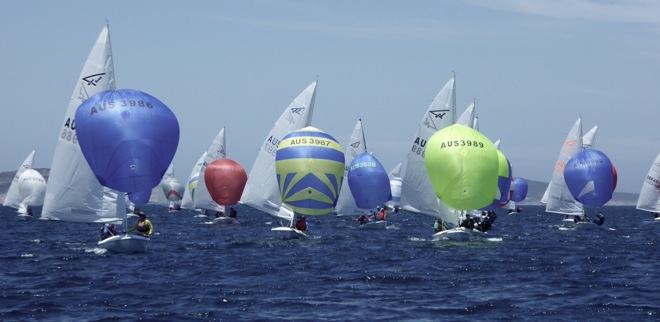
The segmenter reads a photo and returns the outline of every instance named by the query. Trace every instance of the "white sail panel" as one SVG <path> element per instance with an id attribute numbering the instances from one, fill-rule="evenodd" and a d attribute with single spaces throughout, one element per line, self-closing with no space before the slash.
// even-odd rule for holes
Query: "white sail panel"
<path id="1" fill-rule="evenodd" d="M 390 186 L 392 194 L 392 199 L 386 202 L 386 205 L 391 208 L 400 207 L 401 192 L 402 180 L 401 175 L 402 163 L 398 163 L 389 173 L 388 176 L 390 180 Z"/>
<path id="2" fill-rule="evenodd" d="M 28 206 L 41 206 L 43 203 L 46 187 L 46 181 L 40 173 L 33 169 L 26 169 L 21 175 L 18 182 L 19 193 L 21 200 L 20 204 Z"/>
<path id="3" fill-rule="evenodd" d="M 366 141 L 364 135 L 363 127 L 361 119 L 358 119 L 345 150 L 345 169 L 344 178 L 336 206 L 336 211 L 338 215 L 358 215 L 364 212 L 356 206 L 356 204 L 349 187 L 347 177 L 349 167 L 355 157 L 360 154 L 366 151 Z"/>
<path id="4" fill-rule="evenodd" d="M 197 185 L 199 180 L 200 170 L 202 168 L 204 160 L 207 152 L 204 152 L 197 161 L 194 165 L 188 180 L 186 183 L 183 198 L 182 196 L 181 207 L 184 209 L 194 209 L 194 196 Z"/>
<path id="5" fill-rule="evenodd" d="M 226 149 L 225 128 L 223 127 L 215 137 L 208 149 L 199 173 L 199 180 L 198 180 L 193 201 L 194 207 L 198 209 L 204 209 L 214 211 L 220 211 L 224 212 L 224 207 L 216 203 L 212 198 L 206 186 L 204 177 L 207 166 L 211 163 L 218 159 L 226 157 Z"/>
<path id="6" fill-rule="evenodd" d="M 584 149 L 593 147 L 595 143 L 595 138 L 598 130 L 598 126 L 597 125 L 592 128 L 585 134 L 583 136 L 583 141 L 582 146 Z"/>
<path id="7" fill-rule="evenodd" d="M 500 139 L 496 140 L 493 144 L 494 145 L 496 149 L 500 150 L 501 140 L 502 139 Z"/>
<path id="8" fill-rule="evenodd" d="M 10 207 L 17 209 L 21 206 L 22 200 L 19 190 L 19 179 L 23 173 L 27 170 L 32 168 L 35 152 L 34 149 L 22 163 L 19 167 L 13 178 L 9 188 L 6 194 L 3 202 L 3 206 Z"/>
<path id="9" fill-rule="evenodd" d="M 444 86 L 431 103 L 419 124 L 418 130 L 403 165 L 403 171 L 401 201 L 401 206 L 404 210 L 433 216 L 439 218 L 448 223 L 452 223 L 457 220 L 453 214 L 438 200 L 429 179 L 424 162 L 424 154 L 426 143 L 435 132 L 454 123 L 455 117 L 455 78 L 452 77 Z"/>
<path id="10" fill-rule="evenodd" d="M 241 202 L 252 207 L 270 214 L 276 217 L 280 210 L 281 200 L 276 177 L 275 164 L 275 156 L 278 144 L 284 136 L 293 131 L 310 125 L 313 111 L 317 83 L 313 82 L 295 98 L 285 110 L 276 122 L 266 137 L 264 143 L 260 148 L 257 156 L 248 177 L 247 183 L 243 192 Z"/>
<path id="11" fill-rule="evenodd" d="M 641 189 L 636 207 L 641 210 L 658 213 L 660 213 L 660 155 L 659 153 L 645 178 Z"/>
<path id="12" fill-rule="evenodd" d="M 473 125 L 472 123 L 472 128 L 478 131 L 479 131 L 479 127 L 478 116 L 476 113 L 474 116 Z"/>
<path id="13" fill-rule="evenodd" d="M 75 130 L 75 113 L 77 108 L 83 101 L 99 92 L 115 88 L 114 70 L 108 26 L 104 26 L 82 69 L 69 103 L 58 137 L 50 172 L 44 204 L 41 215 L 42 219 L 49 219 L 82 222 L 92 222 L 100 218 L 114 216 L 114 201 L 111 209 L 104 208 L 104 193 L 108 193 L 97 180 L 83 156 L 77 141 Z"/>
<path id="14" fill-rule="evenodd" d="M 546 202 L 546 212 L 570 215 L 583 215 L 583 210 L 582 205 L 573 198 L 564 180 L 564 169 L 567 162 L 574 156 L 581 151 L 582 145 L 582 124 L 579 117 L 567 136 L 561 149 L 553 171 L 553 175 L 548 188 L 548 196 Z"/>
<path id="15" fill-rule="evenodd" d="M 460 124 L 465 126 L 473 128 L 475 119 L 475 102 L 473 101 L 465 110 L 459 117 L 456 121 L 456 124 Z"/>

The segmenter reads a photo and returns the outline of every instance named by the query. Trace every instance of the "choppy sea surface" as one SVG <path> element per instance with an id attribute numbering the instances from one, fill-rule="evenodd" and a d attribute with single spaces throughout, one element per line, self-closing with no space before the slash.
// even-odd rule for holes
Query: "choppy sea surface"
<path id="1" fill-rule="evenodd" d="M 660 276 L 658 272 L 660 223 L 653 222 L 651 215 L 626 207 L 605 207 L 606 221 L 603 228 L 594 230 L 565 230 L 558 228 L 562 217 L 543 213 L 540 207 L 526 207 L 523 214 L 508 215 L 501 211 L 487 239 L 467 243 L 431 241 L 433 219 L 406 213 L 392 214 L 389 229 L 378 231 L 358 230 L 353 218 L 328 216 L 309 219 L 310 239 L 287 241 L 276 239 L 269 230 L 276 223 L 266 215 L 245 207 L 239 208 L 240 225 L 228 226 L 210 225 L 190 211 L 168 213 L 165 208 L 145 207 L 157 231 L 146 254 L 122 255 L 106 253 L 96 247 L 99 225 L 36 220 L 22 221 L 8 208 L 0 208 L 3 225 L 0 246 L 0 321 L 21 320 L 59 321 L 72 320 L 106 321 L 253 320 L 466 320 L 621 320 L 640 321 L 660 319 Z"/>

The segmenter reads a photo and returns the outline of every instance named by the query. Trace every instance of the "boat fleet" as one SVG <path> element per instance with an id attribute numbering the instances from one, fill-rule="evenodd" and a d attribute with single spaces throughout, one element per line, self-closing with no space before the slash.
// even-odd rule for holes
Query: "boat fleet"
<path id="1" fill-rule="evenodd" d="M 526 180 L 513 175 L 513 167 L 501 148 L 501 140 L 493 142 L 480 131 L 475 101 L 458 116 L 456 112 L 456 76 L 452 76 L 435 97 L 422 116 L 407 153 L 396 167 L 388 172 L 373 152 L 367 149 L 364 121 L 358 119 L 345 147 L 330 134 L 312 126 L 317 85 L 314 81 L 296 96 L 265 135 L 249 174 L 242 165 L 228 157 L 226 142 L 227 129 L 222 127 L 195 164 L 185 185 L 174 177 L 172 163 L 179 141 L 179 123 L 173 111 L 156 97 L 138 90 L 116 88 L 109 28 L 105 25 L 86 60 L 72 94 L 57 139 L 48 182 L 32 167 L 35 151 L 31 152 L 15 174 L 3 205 L 17 209 L 21 217 L 31 216 L 33 207 L 42 206 L 40 219 L 85 222 L 123 224 L 125 233 L 98 241 L 98 247 L 121 253 L 145 252 L 150 239 L 146 234 L 128 234 L 129 208 L 138 213 L 141 205 L 151 203 L 166 206 L 172 211 L 183 209 L 197 210 L 199 218 L 215 214 L 213 224 L 238 224 L 232 207 L 240 203 L 272 216 L 279 225 L 271 229 L 274 235 L 284 238 L 305 238 L 309 234 L 299 224 L 305 217 L 335 214 L 339 216 L 363 216 L 367 213 L 403 210 L 436 218 L 435 240 L 468 240 L 482 236 L 486 231 L 470 223 L 495 221 L 489 213 L 498 208 L 506 208 L 511 213 L 521 212 L 515 204 L 525 200 L 528 188 Z M 586 219 L 587 210 L 596 212 L 612 198 L 617 182 L 616 168 L 606 154 L 594 148 L 597 126 L 582 135 L 582 121 L 579 117 L 564 140 L 543 199 L 547 212 L 565 215 L 563 222 L 570 227 L 594 227 L 603 223 Z M 659 154 L 644 181 L 637 208 L 660 214 L 660 158 Z M 362 217 L 357 227 L 364 229 L 386 229 L 387 221 L 383 214 L 380 218 Z"/>

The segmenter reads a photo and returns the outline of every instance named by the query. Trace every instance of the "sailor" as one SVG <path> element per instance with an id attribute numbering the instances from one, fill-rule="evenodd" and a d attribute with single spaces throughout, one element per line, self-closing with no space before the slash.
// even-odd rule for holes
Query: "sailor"
<path id="1" fill-rule="evenodd" d="M 477 228 L 479 230 L 483 232 L 489 231 L 496 218 L 496 213 L 493 211 L 488 211 L 482 219 Z"/>
<path id="2" fill-rule="evenodd" d="M 434 229 L 436 233 L 440 232 L 444 230 L 444 224 L 442 220 L 443 219 L 438 218 L 435 222 L 434 225 Z"/>
<path id="3" fill-rule="evenodd" d="M 113 236 L 117 235 L 117 232 L 114 224 L 110 224 L 106 223 L 101 227 L 100 235 L 100 239 L 98 240 L 103 240 Z"/>
<path id="4" fill-rule="evenodd" d="M 135 230 L 137 230 L 138 234 L 143 236 L 146 237 L 150 237 L 152 236 L 154 232 L 154 228 L 152 224 L 148 218 L 147 220 L 146 214 L 140 210 L 139 214 L 139 218 L 137 222 L 132 228 L 127 231 L 127 233 L 129 233 Z"/>
<path id="5" fill-rule="evenodd" d="M 295 224 L 295 229 L 302 231 L 306 231 L 307 230 L 307 226 L 306 221 L 304 216 L 302 216 L 298 218 Z"/>
<path id="6" fill-rule="evenodd" d="M 237 219 L 237 211 L 234 207 L 230 207 L 230 218 Z"/>
<path id="7" fill-rule="evenodd" d="M 221 211 L 217 211 L 215 215 L 216 218 L 225 217 L 225 213 Z"/>
<path id="8" fill-rule="evenodd" d="M 27 207 L 26 214 L 29 216 L 33 216 L 32 207 L 28 206 Z"/>
<path id="9" fill-rule="evenodd" d="M 604 214 L 603 216 L 602 212 L 599 212 L 596 217 L 596 219 L 592 222 L 600 226 L 601 225 L 604 223 L 605 219 Z"/>
<path id="10" fill-rule="evenodd" d="M 459 226 L 467 229 L 471 229 L 475 228 L 476 224 L 476 222 L 471 216 L 467 216 L 460 224 Z"/>
<path id="11" fill-rule="evenodd" d="M 518 206 L 517 208 L 516 206 L 516 212 L 518 213 L 522 213 L 523 211 L 523 209 L 522 208 Z"/>
<path id="12" fill-rule="evenodd" d="M 362 214 L 357 218 L 357 222 L 361 225 L 365 224 L 369 222 L 369 219 L 367 215 L 363 214 Z"/>
<path id="13" fill-rule="evenodd" d="M 378 221 L 384 221 L 386 218 L 387 214 L 386 207 L 381 207 L 378 211 L 375 216 L 375 219 Z"/>
<path id="14" fill-rule="evenodd" d="M 660 213 L 654 213 L 654 218 L 660 218 Z"/>

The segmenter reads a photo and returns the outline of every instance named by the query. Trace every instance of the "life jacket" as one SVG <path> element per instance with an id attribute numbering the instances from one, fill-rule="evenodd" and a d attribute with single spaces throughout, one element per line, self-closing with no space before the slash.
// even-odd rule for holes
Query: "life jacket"
<path id="1" fill-rule="evenodd" d="M 385 220 L 386 215 L 386 211 L 387 210 L 383 209 L 381 210 L 377 213 L 375 217 L 376 217 L 376 220 Z"/>
<path id="2" fill-rule="evenodd" d="M 146 233 L 148 232 L 151 225 L 151 223 L 147 220 L 143 221 L 139 221 L 137 225 L 137 231 L 144 233 Z"/>

